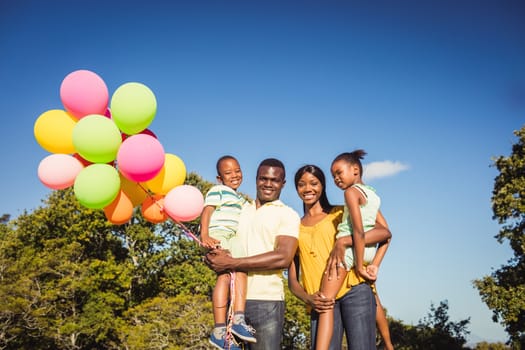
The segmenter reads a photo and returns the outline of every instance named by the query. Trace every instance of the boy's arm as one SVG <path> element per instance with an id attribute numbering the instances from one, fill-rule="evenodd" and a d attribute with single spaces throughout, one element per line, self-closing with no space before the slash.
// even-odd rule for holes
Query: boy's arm
<path id="1" fill-rule="evenodd" d="M 215 210 L 215 206 L 208 205 L 203 208 L 203 210 L 201 214 L 200 229 L 201 240 L 203 245 L 208 248 L 213 248 L 221 242 L 214 239 L 209 236 L 209 228 L 210 220 L 211 216 Z"/>

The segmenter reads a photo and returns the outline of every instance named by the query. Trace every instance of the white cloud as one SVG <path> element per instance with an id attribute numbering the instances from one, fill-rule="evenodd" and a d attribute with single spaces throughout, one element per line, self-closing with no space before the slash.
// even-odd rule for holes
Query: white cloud
<path id="1" fill-rule="evenodd" d="M 383 161 L 379 162 L 374 162 L 363 165 L 364 169 L 363 171 L 364 173 L 363 177 L 368 180 L 386 177 L 395 175 L 405 170 L 409 169 L 409 166 L 398 161 Z"/>

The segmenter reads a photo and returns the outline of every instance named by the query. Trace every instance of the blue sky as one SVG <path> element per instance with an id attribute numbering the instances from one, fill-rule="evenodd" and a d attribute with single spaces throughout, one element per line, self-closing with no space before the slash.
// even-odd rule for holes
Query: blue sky
<path id="1" fill-rule="evenodd" d="M 246 176 L 240 190 L 254 196 L 256 165 L 266 157 L 277 157 L 287 165 L 288 181 L 281 198 L 300 212 L 302 207 L 293 187 L 293 173 L 307 162 L 321 166 L 328 173 L 331 160 L 339 153 L 363 147 L 369 154 L 364 161 L 375 169 L 364 181 L 374 186 L 382 197 L 382 210 L 391 227 L 394 239 L 380 272 L 378 290 L 391 316 L 413 325 L 426 316 L 431 304 L 448 299 L 451 319 L 457 321 L 470 317 L 471 340 L 503 340 L 507 338 L 470 282 L 489 273 L 511 258 L 511 249 L 493 239 L 499 228 L 492 218 L 490 199 L 496 170 L 490 166 L 492 156 L 508 155 L 516 140 L 512 132 L 524 126 L 525 111 L 525 5 L 519 1 L 380 1 L 376 2 L 328 1 L 63 1 L 9 0 L 0 2 L 0 112 L 2 116 L 2 136 L 0 141 L 3 163 L 1 174 L 2 198 L 0 212 L 14 216 L 37 207 L 49 191 L 37 178 L 38 163 L 49 154 L 38 145 L 32 133 L 37 116 L 50 109 L 63 109 L 58 90 L 67 73 L 87 68 L 103 77 L 111 95 L 122 83 L 142 82 L 154 92 L 159 107 L 150 127 L 167 152 L 180 156 L 189 171 L 194 171 L 213 182 L 215 161 L 225 153 L 237 156 Z M 327 192 L 333 203 L 342 203 L 342 193 L 330 181 Z"/>

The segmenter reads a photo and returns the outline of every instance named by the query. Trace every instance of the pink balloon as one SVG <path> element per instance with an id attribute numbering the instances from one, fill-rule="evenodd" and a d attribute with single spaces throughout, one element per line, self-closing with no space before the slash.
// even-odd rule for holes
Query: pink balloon
<path id="1" fill-rule="evenodd" d="M 155 177 L 162 169 L 165 159 L 165 153 L 162 145 L 155 137 L 145 134 L 138 134 L 127 137 L 122 143 L 117 154 L 117 166 L 122 175 L 128 179 L 135 182 L 142 182 L 147 181 Z"/>
<path id="2" fill-rule="evenodd" d="M 146 134 L 158 139 L 155 133 L 149 129 L 145 129 L 140 132 L 136 134 Z M 123 141 L 129 137 L 131 135 L 124 134 L 126 133 L 121 133 L 122 137 L 122 141 Z"/>
<path id="3" fill-rule="evenodd" d="M 204 205 L 204 198 L 201 192 L 196 187 L 189 185 L 181 185 L 174 188 L 167 193 L 164 199 L 164 211 L 173 219 L 177 221 L 185 222 L 193 220 L 200 216 Z"/>
<path id="4" fill-rule="evenodd" d="M 109 98 L 108 88 L 102 78 L 95 73 L 87 70 L 77 70 L 67 75 L 62 82 L 60 89 L 60 94 L 61 100 L 66 110 L 71 114 L 79 119 L 87 115 L 94 114 L 105 115 L 107 109 Z"/>
<path id="5" fill-rule="evenodd" d="M 73 185 L 76 177 L 84 167 L 82 163 L 76 158 L 70 155 L 64 154 L 53 154 L 44 158 L 40 163 L 38 169 L 38 176 L 41 182 L 47 187 L 53 189 L 64 189 Z"/>

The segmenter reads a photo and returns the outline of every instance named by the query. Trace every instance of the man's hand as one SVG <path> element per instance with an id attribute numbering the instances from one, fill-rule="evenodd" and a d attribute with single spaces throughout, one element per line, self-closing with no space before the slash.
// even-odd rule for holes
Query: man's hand
<path id="1" fill-rule="evenodd" d="M 231 271 L 233 268 L 234 258 L 232 258 L 228 250 L 220 249 L 213 249 L 204 256 L 204 262 L 213 270 L 217 273 L 223 273 Z"/>

